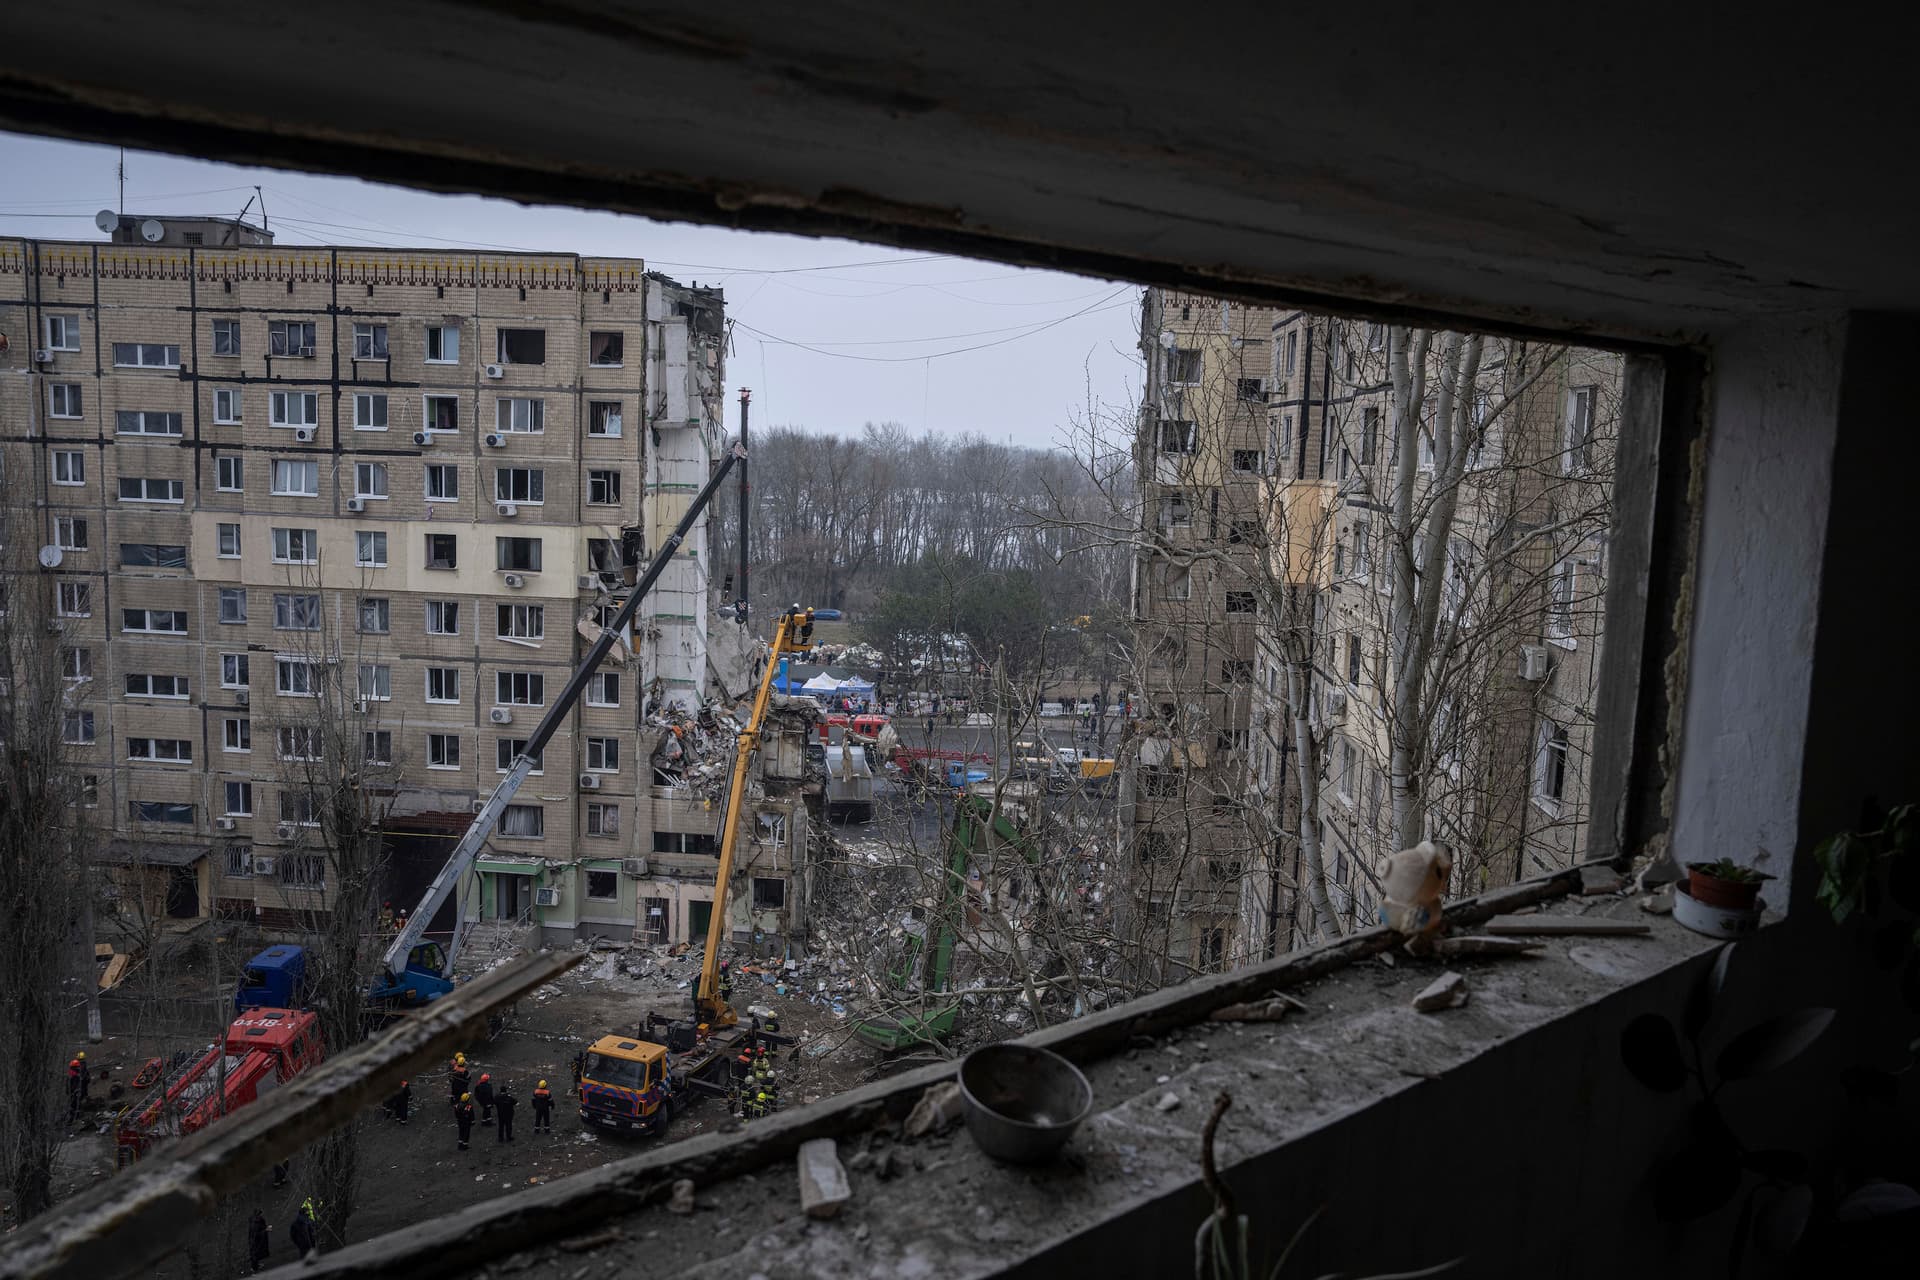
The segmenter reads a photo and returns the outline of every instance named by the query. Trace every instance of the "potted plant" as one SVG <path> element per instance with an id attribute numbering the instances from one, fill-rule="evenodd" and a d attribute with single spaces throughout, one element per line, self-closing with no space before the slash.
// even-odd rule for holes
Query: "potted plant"
<path id="1" fill-rule="evenodd" d="M 1701 905 L 1726 910 L 1753 911 L 1763 881 L 1773 877 L 1725 858 L 1716 861 L 1688 863 L 1688 895 Z"/>

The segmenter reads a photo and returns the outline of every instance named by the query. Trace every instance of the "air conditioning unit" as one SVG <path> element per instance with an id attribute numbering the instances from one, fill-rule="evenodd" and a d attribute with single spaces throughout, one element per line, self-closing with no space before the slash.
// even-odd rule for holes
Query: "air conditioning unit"
<path id="1" fill-rule="evenodd" d="M 32 354 L 32 358 L 35 363 L 43 364 L 51 363 L 54 357 L 52 351 L 48 349 L 35 349 Z"/>
<path id="2" fill-rule="evenodd" d="M 293 354 L 302 358 L 314 358 L 316 348 L 312 346 L 302 346 L 295 349 Z"/>
<path id="3" fill-rule="evenodd" d="M 599 776 L 592 773 L 581 773 L 578 778 L 578 784 L 581 790 L 599 790 L 601 783 Z"/>
<path id="4" fill-rule="evenodd" d="M 1346 711 L 1347 701 L 1347 694 L 1343 691 L 1335 690 L 1327 692 L 1325 700 L 1325 709 L 1327 717 L 1330 722 L 1337 722 L 1343 719 Z"/>
<path id="5" fill-rule="evenodd" d="M 249 705 L 250 701 L 250 691 L 245 689 L 240 689 L 233 692 L 233 700 L 236 705 L 244 707 Z"/>
<path id="6" fill-rule="evenodd" d="M 578 577 L 578 588 L 582 591 L 591 591 L 599 589 L 597 576 L 589 574 Z"/>
<path id="7" fill-rule="evenodd" d="M 560 889 L 552 887 L 535 888 L 535 905 L 541 907 L 558 907 L 560 903 Z"/>
<path id="8" fill-rule="evenodd" d="M 414 432 L 412 438 L 416 446 L 423 447 L 430 447 L 434 441 L 433 433 L 423 430 Z"/>
<path id="9" fill-rule="evenodd" d="M 517 517 L 518 511 L 517 505 L 507 502 L 501 502 L 496 504 L 497 513 L 501 516 L 507 518 Z"/>
<path id="10" fill-rule="evenodd" d="M 297 834 L 297 827 L 292 823 L 283 822 L 277 824 L 275 830 L 277 838 L 284 840 L 293 840 Z"/>
<path id="11" fill-rule="evenodd" d="M 363 698 L 354 699 L 353 708 L 356 713 L 366 713 L 369 709 L 370 703 L 369 699 Z"/>
<path id="12" fill-rule="evenodd" d="M 622 861 L 622 872 L 631 877 L 643 877 L 649 874 L 649 867 L 648 860 L 644 858 L 629 858 Z"/>
<path id="13" fill-rule="evenodd" d="M 252 857 L 251 864 L 253 874 L 257 876 L 271 876 L 276 872 L 277 860 L 274 855 L 264 855 L 256 854 Z"/>
<path id="14" fill-rule="evenodd" d="M 314 428 L 306 427 L 295 428 L 294 435 L 295 441 L 301 443 L 310 443 L 314 441 L 316 433 Z"/>
<path id="15" fill-rule="evenodd" d="M 1533 645 L 1522 645 L 1520 649 L 1520 679 L 1527 681 L 1540 681 L 1546 679 L 1551 669 L 1551 654 L 1545 646 Z"/>
<path id="16" fill-rule="evenodd" d="M 505 367 L 501 364 L 494 363 L 485 365 L 485 375 L 491 379 L 499 379 L 505 377 Z"/>
<path id="17" fill-rule="evenodd" d="M 483 799 L 475 799 L 472 804 L 472 810 L 474 814 L 480 814 L 484 809 L 487 802 Z"/>
<path id="18" fill-rule="evenodd" d="M 499 449 L 506 447 L 508 442 L 505 434 L 495 433 L 489 433 L 483 439 L 487 447 Z"/>
<path id="19" fill-rule="evenodd" d="M 493 707 L 489 714 L 490 721 L 495 724 L 504 725 L 512 723 L 512 711 L 506 707 Z"/>
<path id="20" fill-rule="evenodd" d="M 215 818 L 214 825 L 217 830 L 224 831 L 233 831 L 236 827 L 236 823 L 233 818 L 224 816 Z"/>
<path id="21" fill-rule="evenodd" d="M 347 500 L 346 505 L 347 512 L 354 513 L 362 513 L 366 508 L 365 500 L 356 497 Z"/>
<path id="22" fill-rule="evenodd" d="M 521 574 L 509 572 L 503 575 L 503 581 L 505 586 L 516 589 L 524 587 L 525 579 Z"/>

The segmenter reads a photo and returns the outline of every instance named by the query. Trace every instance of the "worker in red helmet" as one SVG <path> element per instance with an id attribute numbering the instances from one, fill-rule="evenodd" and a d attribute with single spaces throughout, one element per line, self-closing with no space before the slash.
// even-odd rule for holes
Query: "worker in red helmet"
<path id="1" fill-rule="evenodd" d="M 70 1060 L 67 1069 L 67 1088 L 69 1099 L 69 1124 L 77 1119 L 82 1106 L 83 1091 L 82 1061 L 77 1057 Z"/>
<path id="2" fill-rule="evenodd" d="M 472 1090 L 474 1098 L 480 1109 L 480 1118 L 482 1123 L 492 1123 L 495 1096 L 490 1074 L 483 1072 Z"/>
<path id="3" fill-rule="evenodd" d="M 391 1096 L 385 1105 L 385 1109 L 390 1117 L 396 1119 L 403 1125 L 407 1123 L 410 1112 L 411 1096 L 410 1083 L 406 1080 L 402 1080 L 395 1094 Z"/>

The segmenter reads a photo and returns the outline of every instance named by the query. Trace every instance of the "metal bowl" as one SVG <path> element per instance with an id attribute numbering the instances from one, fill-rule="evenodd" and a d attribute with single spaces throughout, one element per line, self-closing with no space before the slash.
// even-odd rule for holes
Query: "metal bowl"
<path id="1" fill-rule="evenodd" d="M 978 1146 L 992 1158 L 1012 1163 L 1037 1164 L 1053 1159 L 1092 1110 L 1093 1092 L 1085 1076 L 1068 1060 L 1047 1050 L 1012 1043 L 988 1045 L 969 1054 L 960 1066 L 959 1083 L 967 1106 L 965 1123 Z"/>

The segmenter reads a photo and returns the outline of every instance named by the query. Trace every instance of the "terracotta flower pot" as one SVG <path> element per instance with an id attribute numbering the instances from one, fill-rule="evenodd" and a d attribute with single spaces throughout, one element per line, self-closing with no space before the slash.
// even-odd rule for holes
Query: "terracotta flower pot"
<path id="1" fill-rule="evenodd" d="M 1761 880 L 1739 881 L 1727 879 L 1709 873 L 1700 864 L 1688 866 L 1688 894 L 1701 905 L 1730 910 L 1748 911 L 1753 909 L 1762 886 Z"/>

